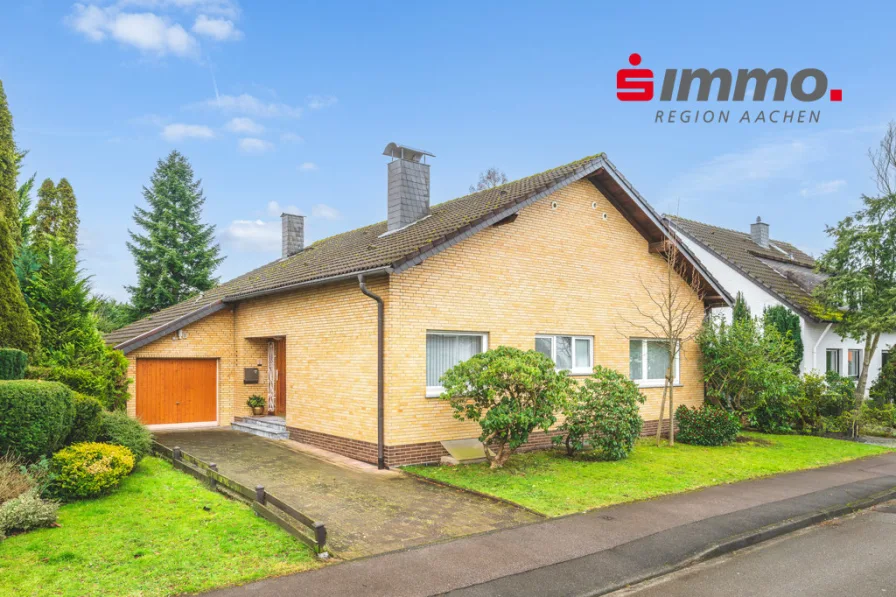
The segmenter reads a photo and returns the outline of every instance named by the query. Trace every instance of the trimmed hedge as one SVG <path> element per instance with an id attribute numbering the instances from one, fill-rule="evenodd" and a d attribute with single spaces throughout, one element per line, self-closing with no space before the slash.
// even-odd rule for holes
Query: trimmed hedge
<path id="1" fill-rule="evenodd" d="M 12 452 L 26 461 L 34 461 L 55 451 L 63 445 L 71 430 L 75 415 L 75 410 L 71 390 L 61 383 L 26 380 L 0 381 L 0 453 Z"/>
<path id="2" fill-rule="evenodd" d="M 27 354 L 21 350 L 10 348 L 0 348 L 0 380 L 19 380 L 24 378 L 28 360 Z"/>
<path id="3" fill-rule="evenodd" d="M 682 443 L 704 446 L 723 446 L 734 442 L 741 428 L 738 418 L 735 414 L 724 409 L 705 403 L 701 408 L 689 408 L 683 405 L 676 410 L 676 419 L 679 429 L 675 438 Z"/>
<path id="4" fill-rule="evenodd" d="M 73 399 L 75 410 L 75 416 L 71 431 L 67 439 L 66 444 L 95 441 L 101 432 L 103 407 L 99 400 L 91 396 L 74 392 Z"/>
<path id="5" fill-rule="evenodd" d="M 126 447 L 99 443 L 86 442 L 72 445 L 54 454 L 51 463 L 53 475 L 53 493 L 66 500 L 94 497 L 107 492 L 117 487 L 121 480 L 133 470 L 135 463 L 133 454 Z"/>
<path id="6" fill-rule="evenodd" d="M 46 367 L 28 366 L 24 374 L 27 379 L 40 379 L 50 381 L 57 381 L 64 384 L 71 389 L 76 392 L 96 397 L 106 409 L 111 410 L 123 409 L 127 399 L 127 383 L 121 388 L 115 383 L 87 369 L 56 366 Z"/>
<path id="7" fill-rule="evenodd" d="M 149 430 L 138 421 L 130 417 L 126 413 L 119 411 L 113 412 L 103 411 L 101 415 L 101 428 L 98 437 L 99 441 L 126 447 L 132 452 L 136 464 L 144 457 L 150 454 L 152 445 L 152 435 Z"/>

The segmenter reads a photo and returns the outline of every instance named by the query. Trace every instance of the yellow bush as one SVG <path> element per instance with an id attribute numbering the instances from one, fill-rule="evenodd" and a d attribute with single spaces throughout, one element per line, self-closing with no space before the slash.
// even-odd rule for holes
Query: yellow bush
<path id="1" fill-rule="evenodd" d="M 133 470 L 135 463 L 134 455 L 127 447 L 100 443 L 86 442 L 72 445 L 54 454 L 52 460 L 52 470 L 54 475 L 53 486 L 54 492 L 63 499 L 89 498 L 105 493 L 117 487 L 121 480 Z"/>

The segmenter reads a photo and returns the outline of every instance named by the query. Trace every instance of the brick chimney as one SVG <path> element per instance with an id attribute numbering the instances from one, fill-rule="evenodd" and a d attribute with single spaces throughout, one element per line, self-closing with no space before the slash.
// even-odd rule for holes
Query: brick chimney
<path id="1" fill-rule="evenodd" d="M 388 165 L 388 220 L 387 231 L 391 232 L 405 227 L 429 215 L 430 211 L 430 165 L 425 162 L 426 156 L 435 157 L 431 153 L 390 142 L 382 153 L 392 158 Z"/>
<path id="2" fill-rule="evenodd" d="M 757 217 L 756 222 L 750 225 L 751 237 L 754 243 L 764 248 L 769 248 L 769 224 L 762 222 L 760 217 Z"/>
<path id="3" fill-rule="evenodd" d="M 281 213 L 282 235 L 281 241 L 282 247 L 282 257 L 286 258 L 295 254 L 303 250 L 304 246 L 304 216 L 293 214 Z"/>

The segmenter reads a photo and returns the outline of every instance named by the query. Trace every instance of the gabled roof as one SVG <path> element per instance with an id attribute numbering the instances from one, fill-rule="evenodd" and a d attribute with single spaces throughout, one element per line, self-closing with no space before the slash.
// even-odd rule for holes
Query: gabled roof
<path id="1" fill-rule="evenodd" d="M 816 303 L 812 296 L 813 289 L 827 277 L 815 271 L 815 260 L 792 244 L 770 238 L 768 248 L 764 248 L 755 243 L 749 233 L 722 228 L 675 216 L 666 216 L 673 227 L 682 234 L 689 238 L 796 311 L 813 320 L 819 320 L 813 312 Z M 737 292 L 736 288 L 729 288 L 730 292 Z"/>
<path id="2" fill-rule="evenodd" d="M 668 231 L 661 218 L 628 183 L 603 154 L 596 154 L 547 171 L 433 206 L 431 215 L 388 235 L 385 221 L 320 240 L 293 256 L 277 260 L 220 285 L 198 297 L 180 303 L 106 335 L 106 342 L 128 352 L 155 340 L 163 335 L 220 309 L 226 304 L 254 297 L 347 278 L 360 274 L 399 273 L 487 227 L 512 216 L 522 208 L 576 181 L 587 178 L 605 195 L 649 242 L 658 242 L 668 238 Z M 714 291 L 707 300 L 728 303 L 730 298 L 713 278 L 685 248 L 681 251 Z"/>

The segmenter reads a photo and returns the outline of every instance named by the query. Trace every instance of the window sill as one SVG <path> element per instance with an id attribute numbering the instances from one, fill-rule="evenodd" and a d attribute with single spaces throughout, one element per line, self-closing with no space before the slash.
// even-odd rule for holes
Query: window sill
<path id="1" fill-rule="evenodd" d="M 636 385 L 641 388 L 647 388 L 645 389 L 654 388 L 662 388 L 666 385 L 664 381 L 653 381 L 643 382 L 635 381 Z M 677 387 L 675 388 L 683 387 L 683 383 L 677 381 L 672 384 L 672 387 Z"/>
<path id="2" fill-rule="evenodd" d="M 444 391 L 444 387 L 426 386 L 425 398 L 439 398 Z"/>

